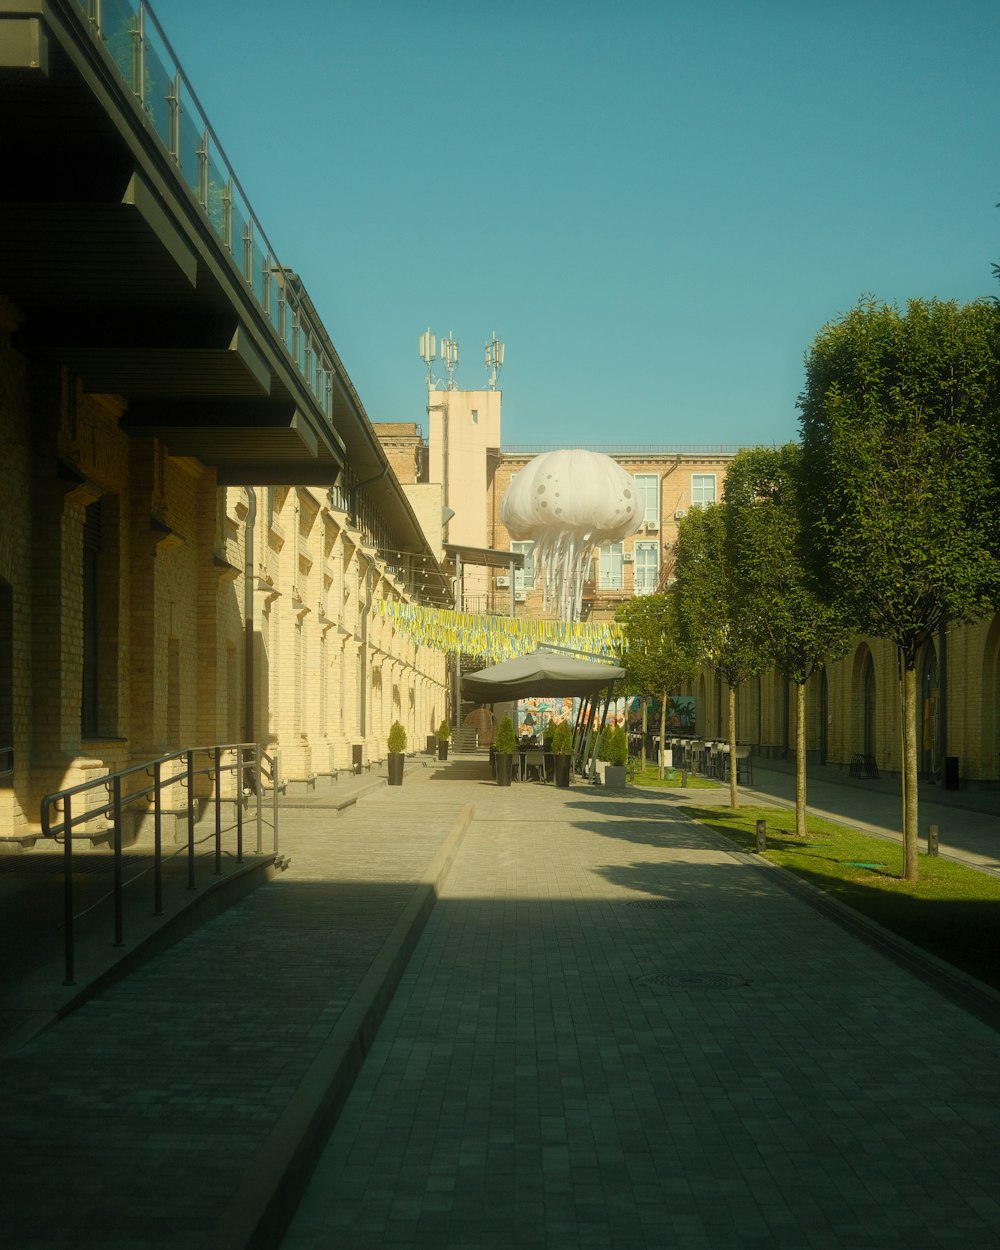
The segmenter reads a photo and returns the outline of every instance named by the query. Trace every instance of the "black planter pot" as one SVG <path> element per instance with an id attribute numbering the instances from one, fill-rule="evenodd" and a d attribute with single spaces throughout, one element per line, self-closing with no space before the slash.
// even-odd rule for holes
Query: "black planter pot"
<path id="1" fill-rule="evenodd" d="M 559 788 L 568 788 L 570 785 L 571 762 L 572 758 L 570 755 L 553 755 L 555 784 Z"/>
<path id="2" fill-rule="evenodd" d="M 448 759 L 448 754 L 449 742 L 446 740 L 438 740 L 438 759 L 442 761 Z"/>
<path id="3" fill-rule="evenodd" d="M 388 785 L 402 785 L 403 781 L 403 771 L 405 756 L 403 753 L 389 753 L 387 766 L 388 772 Z"/>
<path id="4" fill-rule="evenodd" d="M 513 754 L 509 753 L 497 753 L 495 757 L 497 784 L 501 786 L 510 786 L 512 782 L 513 762 Z"/>

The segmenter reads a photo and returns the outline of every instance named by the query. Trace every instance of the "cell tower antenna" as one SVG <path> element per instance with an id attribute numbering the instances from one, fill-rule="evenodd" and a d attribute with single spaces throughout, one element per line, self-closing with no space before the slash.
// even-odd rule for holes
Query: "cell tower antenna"
<path id="1" fill-rule="evenodd" d="M 427 367 L 427 385 L 429 391 L 432 386 L 432 362 L 437 358 L 437 342 L 436 337 L 429 329 L 420 336 L 420 345 L 419 352 Z"/>
<path id="2" fill-rule="evenodd" d="M 485 345 L 485 362 L 488 374 L 488 389 L 496 390 L 497 375 L 504 362 L 505 345 L 499 341 L 494 330 L 491 341 Z"/>
<path id="3" fill-rule="evenodd" d="M 459 358 L 459 342 L 450 336 L 441 340 L 441 355 L 448 371 L 448 384 L 447 389 L 451 390 L 456 389 L 454 374 Z"/>

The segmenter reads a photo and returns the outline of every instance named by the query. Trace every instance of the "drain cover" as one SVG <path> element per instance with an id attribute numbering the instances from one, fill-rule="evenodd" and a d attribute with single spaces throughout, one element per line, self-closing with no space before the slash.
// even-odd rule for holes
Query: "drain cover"
<path id="1" fill-rule="evenodd" d="M 694 902 L 683 900 L 652 898 L 654 899 L 645 899 L 631 900 L 626 903 L 627 907 L 650 909 L 690 909 L 697 906 Z"/>
<path id="2" fill-rule="evenodd" d="M 641 978 L 639 984 L 655 987 L 689 989 L 710 988 L 732 988 L 749 985 L 747 979 L 738 974 L 695 972 L 680 972 L 654 974 Z"/>

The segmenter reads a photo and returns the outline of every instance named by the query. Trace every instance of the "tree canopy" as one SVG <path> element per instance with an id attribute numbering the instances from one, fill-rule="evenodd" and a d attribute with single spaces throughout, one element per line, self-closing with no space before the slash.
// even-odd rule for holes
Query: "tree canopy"
<path id="1" fill-rule="evenodd" d="M 995 417 L 1000 379 L 1000 311 L 987 299 L 963 306 L 950 302 L 912 300 L 905 311 L 868 299 L 819 333 L 806 360 L 806 387 L 800 398 L 803 458 L 805 534 L 813 572 L 830 597 L 845 604 L 863 631 L 896 642 L 911 667 L 921 644 L 944 623 L 974 619 L 993 609 L 1000 591 L 998 501 Z"/>
<path id="2" fill-rule="evenodd" d="M 727 471 L 724 495 L 729 564 L 734 588 L 742 603 L 742 618 L 759 651 L 796 686 L 795 752 L 796 774 L 796 831 L 803 837 L 806 830 L 806 682 L 827 660 L 843 653 L 851 635 L 851 622 L 841 604 L 824 599 L 804 558 L 801 517 L 801 449 L 796 443 L 777 447 L 759 447 L 739 452 Z"/>
<path id="3" fill-rule="evenodd" d="M 997 419 L 1000 384 L 1000 309 L 989 299 L 967 304 L 913 300 L 904 311 L 868 298 L 839 321 L 822 328 L 806 359 L 806 386 L 799 400 L 802 434 L 804 535 L 812 571 L 831 601 L 843 603 L 863 631 L 897 644 L 904 672 L 903 824 L 905 877 L 917 876 L 916 665 L 919 649 L 948 623 L 973 620 L 993 611 L 1000 599 L 1000 494 L 998 490 Z"/>
<path id="4" fill-rule="evenodd" d="M 742 602 L 742 618 L 759 651 L 794 683 L 804 683 L 827 659 L 842 653 L 853 631 L 842 605 L 823 596 L 804 557 L 801 520 L 801 448 L 796 443 L 777 447 L 757 447 L 737 453 L 727 471 L 724 493 L 728 557 L 734 588 Z"/>

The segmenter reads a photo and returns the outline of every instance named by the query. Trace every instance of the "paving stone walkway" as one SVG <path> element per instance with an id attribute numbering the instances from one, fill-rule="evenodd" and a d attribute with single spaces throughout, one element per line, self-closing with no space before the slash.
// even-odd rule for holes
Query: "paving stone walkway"
<path id="1" fill-rule="evenodd" d="M 237 1250 L 283 1217 L 283 1189 L 300 1165 L 299 1151 L 329 1119 L 348 1087 L 433 897 L 434 884 L 464 831 L 467 794 L 418 771 L 402 789 L 379 788 L 341 815 L 321 801 L 290 806 L 282 815 L 282 849 L 293 866 L 6 1057 L 0 1070 L 0 1247 L 23 1250 Z"/>
<path id="2" fill-rule="evenodd" d="M 466 1250 L 523 1246 L 693 1250 L 929 1250 L 941 1247 L 993 1250 L 1000 1238 L 1000 1034 L 781 885 L 778 874 L 726 849 L 713 835 L 681 818 L 664 798 L 534 786 L 492 791 L 477 813 L 375 1043 L 282 1244 L 284 1250 L 366 1250 L 369 1246 Z"/>
<path id="3" fill-rule="evenodd" d="M 667 1247 L 691 1250 L 737 1247 L 991 1250 L 1000 1243 L 1000 1033 L 780 884 L 782 878 L 677 815 L 676 800 L 657 794 L 529 785 L 498 789 L 481 761 L 461 757 L 413 771 L 400 791 L 364 779 L 283 806 L 281 847 L 292 867 L 3 1058 L 0 1073 L 0 1247 L 16 1250 L 239 1250 L 283 1244 L 287 1250 L 381 1247 Z M 6 885 L 30 924 L 30 873 Z M 0 989 L 18 1003 L 18 979 L 5 974 Z M 84 972 L 96 952 L 81 950 Z M 150 910 L 140 894 L 128 907 Z"/>

